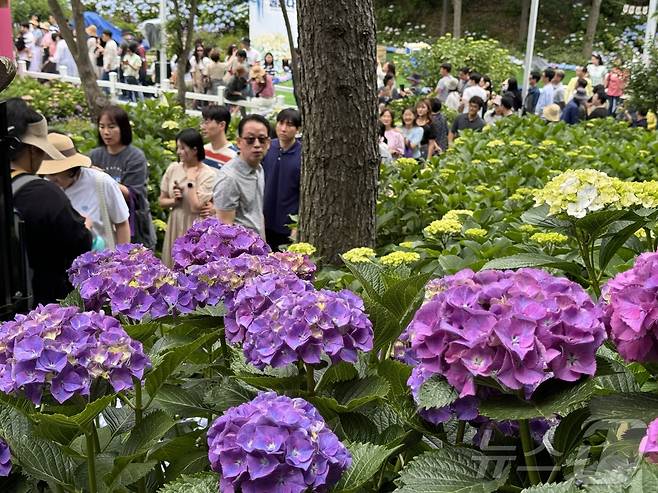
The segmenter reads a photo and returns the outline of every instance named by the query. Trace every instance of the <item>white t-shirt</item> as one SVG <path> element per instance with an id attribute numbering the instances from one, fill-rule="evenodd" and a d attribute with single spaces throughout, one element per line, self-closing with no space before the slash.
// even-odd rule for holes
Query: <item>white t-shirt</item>
<path id="1" fill-rule="evenodd" d="M 488 96 L 487 92 L 483 88 L 478 85 L 472 85 L 465 88 L 463 93 L 462 100 L 464 104 L 463 113 L 467 113 L 470 99 L 474 96 L 479 96 L 486 103 Z"/>
<path id="2" fill-rule="evenodd" d="M 260 53 L 256 50 L 254 48 L 250 48 L 250 49 L 246 51 L 247 55 L 247 65 L 250 67 L 254 65 L 255 63 L 260 61 Z"/>
<path id="3" fill-rule="evenodd" d="M 83 216 L 88 217 L 92 220 L 94 233 L 105 238 L 107 243 L 107 233 L 103 225 L 100 201 L 98 196 L 96 180 L 100 178 L 101 188 L 105 197 L 105 201 L 110 221 L 114 224 L 121 223 L 129 219 L 129 209 L 117 182 L 108 174 L 92 168 L 81 168 L 80 178 L 71 186 L 64 191 L 76 211 Z"/>

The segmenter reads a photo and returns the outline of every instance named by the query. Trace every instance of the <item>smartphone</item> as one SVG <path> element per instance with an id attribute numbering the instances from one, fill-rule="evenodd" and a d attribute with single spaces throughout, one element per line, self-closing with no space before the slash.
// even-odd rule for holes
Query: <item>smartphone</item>
<path id="1" fill-rule="evenodd" d="M 405 90 L 405 85 L 403 84 L 400 85 L 400 90 L 403 91 Z"/>

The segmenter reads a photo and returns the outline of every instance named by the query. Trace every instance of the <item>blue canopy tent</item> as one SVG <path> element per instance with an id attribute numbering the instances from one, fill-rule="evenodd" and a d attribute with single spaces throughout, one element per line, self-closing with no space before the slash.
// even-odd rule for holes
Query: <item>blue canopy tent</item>
<path id="1" fill-rule="evenodd" d="M 112 37 L 117 44 L 121 44 L 122 40 L 122 31 L 118 28 L 102 17 L 98 14 L 94 12 L 84 12 L 83 14 L 85 27 L 86 27 L 92 24 L 96 26 L 98 35 L 100 36 L 104 30 L 110 30 L 112 33 Z"/>

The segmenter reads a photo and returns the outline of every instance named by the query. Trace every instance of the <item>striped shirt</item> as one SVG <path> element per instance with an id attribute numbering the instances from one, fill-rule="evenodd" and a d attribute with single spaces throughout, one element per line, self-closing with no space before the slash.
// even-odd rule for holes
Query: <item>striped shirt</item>
<path id="1" fill-rule="evenodd" d="M 214 149 L 210 142 L 204 146 L 205 156 L 204 163 L 216 169 L 220 168 L 232 159 L 237 156 L 238 150 L 236 146 L 230 142 L 220 149 Z"/>

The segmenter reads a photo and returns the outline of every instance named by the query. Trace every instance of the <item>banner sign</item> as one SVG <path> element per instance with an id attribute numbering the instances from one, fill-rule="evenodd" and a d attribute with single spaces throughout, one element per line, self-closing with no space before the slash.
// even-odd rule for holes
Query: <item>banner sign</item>
<path id="1" fill-rule="evenodd" d="M 278 62 L 283 58 L 290 58 L 290 51 L 285 23 L 279 0 L 249 0 L 249 35 L 253 47 L 260 51 L 262 55 L 270 51 Z M 297 26 L 297 15 L 296 0 L 284 0 L 285 5 L 290 23 L 294 42 L 296 46 L 298 33 Z"/>

